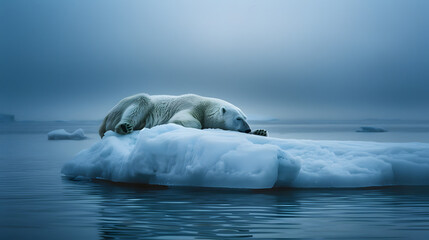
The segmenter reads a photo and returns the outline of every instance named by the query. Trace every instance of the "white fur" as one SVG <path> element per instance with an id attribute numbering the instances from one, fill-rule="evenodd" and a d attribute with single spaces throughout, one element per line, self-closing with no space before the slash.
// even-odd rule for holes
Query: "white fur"
<path id="1" fill-rule="evenodd" d="M 237 107 L 221 99 L 204 97 L 192 94 L 176 96 L 138 94 L 123 99 L 111 110 L 105 118 L 100 128 L 99 133 L 102 138 L 107 130 L 112 130 L 121 134 L 126 134 L 134 130 L 139 130 L 145 127 L 150 128 L 161 124 L 174 123 L 187 127 L 200 129 L 211 128 L 218 128 L 226 130 L 245 132 L 250 132 L 250 127 L 246 121 L 246 117 L 242 111 Z"/>

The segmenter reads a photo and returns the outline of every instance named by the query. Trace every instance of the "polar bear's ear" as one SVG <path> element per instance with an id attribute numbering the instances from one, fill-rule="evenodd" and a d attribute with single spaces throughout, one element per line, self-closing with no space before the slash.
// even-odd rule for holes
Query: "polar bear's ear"
<path id="1" fill-rule="evenodd" d="M 221 108 L 221 113 L 224 114 L 226 113 L 226 109 L 223 105 Z"/>

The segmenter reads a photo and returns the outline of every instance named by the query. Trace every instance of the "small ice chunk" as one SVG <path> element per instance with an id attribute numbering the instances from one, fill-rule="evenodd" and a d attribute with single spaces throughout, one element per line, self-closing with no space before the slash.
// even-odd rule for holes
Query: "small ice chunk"
<path id="1" fill-rule="evenodd" d="M 79 128 L 72 133 L 70 133 L 63 129 L 60 129 L 54 130 L 48 133 L 48 139 L 51 140 L 80 140 L 85 139 L 87 138 L 84 133 L 83 129 Z"/>
<path id="2" fill-rule="evenodd" d="M 361 127 L 357 130 L 355 131 L 358 132 L 384 132 L 388 131 L 382 128 L 374 127 L 363 126 L 365 127 Z"/>

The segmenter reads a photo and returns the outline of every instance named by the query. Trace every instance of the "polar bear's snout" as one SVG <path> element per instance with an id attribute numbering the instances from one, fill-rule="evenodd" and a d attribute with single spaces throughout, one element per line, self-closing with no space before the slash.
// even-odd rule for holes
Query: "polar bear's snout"
<path id="1" fill-rule="evenodd" d="M 244 126 L 244 130 L 245 128 L 244 132 L 247 133 L 251 132 L 251 131 L 250 127 L 247 122 L 243 122 L 245 123 L 243 124 Z"/>
<path id="2" fill-rule="evenodd" d="M 242 126 L 238 131 L 246 133 L 250 133 L 251 131 L 250 127 L 247 122 L 243 121 L 242 122 Z"/>

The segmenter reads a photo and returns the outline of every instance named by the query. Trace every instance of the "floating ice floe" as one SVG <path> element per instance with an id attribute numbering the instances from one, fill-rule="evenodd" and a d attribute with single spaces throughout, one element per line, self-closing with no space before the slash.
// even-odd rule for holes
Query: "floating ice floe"
<path id="1" fill-rule="evenodd" d="M 48 133 L 48 139 L 51 140 L 80 140 L 85 139 L 87 138 L 84 133 L 83 129 L 80 129 L 80 128 L 71 133 L 70 133 L 63 129 L 60 129 L 54 130 Z"/>
<path id="2" fill-rule="evenodd" d="M 393 185 L 429 185 L 429 143 L 385 143 L 346 141 L 289 140 L 258 136 L 236 132 L 213 129 L 202 130 L 186 128 L 173 124 L 169 124 L 134 132 L 128 135 L 120 135 L 113 132 L 107 132 L 104 138 L 90 148 L 82 151 L 63 166 L 62 173 L 70 177 L 83 177 L 103 179 L 118 182 L 154 184 L 173 186 L 194 186 L 261 189 L 261 188 L 284 187 L 309 188 L 386 186 Z"/>
<path id="3" fill-rule="evenodd" d="M 355 131 L 358 132 L 386 132 L 386 130 L 382 128 L 374 127 L 361 127 L 357 130 Z"/>

